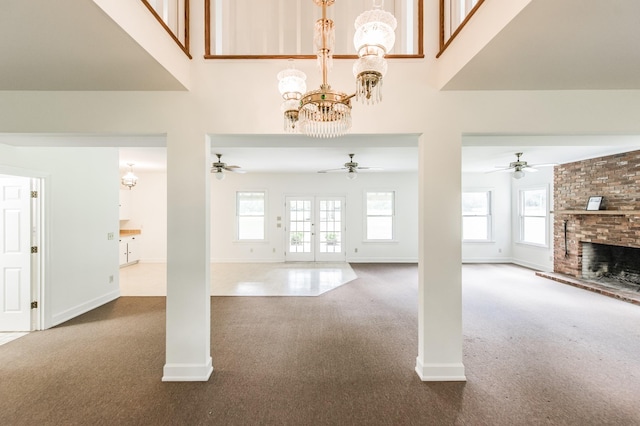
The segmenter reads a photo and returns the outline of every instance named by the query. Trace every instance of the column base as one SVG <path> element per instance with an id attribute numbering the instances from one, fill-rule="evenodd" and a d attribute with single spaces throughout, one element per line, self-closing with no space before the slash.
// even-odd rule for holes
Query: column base
<path id="1" fill-rule="evenodd" d="M 208 381 L 213 371 L 212 358 L 209 356 L 207 364 L 180 364 L 176 363 L 170 364 L 165 364 L 163 371 L 162 382 L 173 382 Z"/>
<path id="2" fill-rule="evenodd" d="M 415 370 L 422 381 L 432 381 L 436 382 L 441 381 L 466 381 L 464 365 L 461 363 L 437 363 L 424 364 L 417 357 Z"/>

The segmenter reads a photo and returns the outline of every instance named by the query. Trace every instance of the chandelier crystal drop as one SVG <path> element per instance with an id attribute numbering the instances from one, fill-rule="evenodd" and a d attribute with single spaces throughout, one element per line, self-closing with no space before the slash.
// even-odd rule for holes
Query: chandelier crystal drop
<path id="1" fill-rule="evenodd" d="M 308 136 L 320 138 L 329 138 L 338 137 L 348 133 L 352 125 L 351 110 L 351 98 L 356 98 L 366 104 L 373 104 L 382 101 L 381 85 L 387 70 L 387 63 L 384 57 L 392 48 L 395 40 L 396 19 L 392 14 L 383 10 L 383 2 L 377 5 L 374 0 L 374 9 L 363 13 L 356 19 L 354 42 L 359 58 L 352 69 L 356 80 L 356 92 L 350 95 L 332 89 L 328 82 L 328 73 L 332 66 L 335 41 L 335 29 L 334 22 L 327 18 L 327 8 L 335 3 L 335 0 L 313 0 L 315 4 L 322 8 L 322 17 L 316 21 L 314 28 L 314 43 L 322 79 L 320 89 L 306 92 L 306 75 L 292 66 L 278 74 L 279 90 L 284 100 L 281 107 L 284 118 L 284 132 L 300 132 Z"/>

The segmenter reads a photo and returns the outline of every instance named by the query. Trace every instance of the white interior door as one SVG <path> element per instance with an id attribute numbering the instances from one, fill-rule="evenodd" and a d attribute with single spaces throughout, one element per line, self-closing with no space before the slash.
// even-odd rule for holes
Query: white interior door
<path id="1" fill-rule="evenodd" d="M 29 178 L 0 176 L 0 331 L 31 331 L 31 317 L 30 306 L 31 292 L 30 267 L 31 245 L 30 230 L 31 222 L 30 215 L 31 195 Z"/>
<path id="2" fill-rule="evenodd" d="M 346 255 L 344 240 L 345 232 L 345 197 L 318 197 L 306 196 L 304 197 L 287 197 L 286 201 L 287 217 L 287 225 L 285 229 L 286 261 L 345 261 Z"/>

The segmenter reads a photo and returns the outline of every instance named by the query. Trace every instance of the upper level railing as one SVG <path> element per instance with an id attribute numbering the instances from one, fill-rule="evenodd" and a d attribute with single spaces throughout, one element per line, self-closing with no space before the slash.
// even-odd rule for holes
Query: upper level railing
<path id="1" fill-rule="evenodd" d="M 192 57 L 189 51 L 189 12 L 190 0 L 141 0 L 142 2 L 156 18 L 187 56 L 191 59 Z"/>
<path id="2" fill-rule="evenodd" d="M 313 28 L 321 9 L 311 0 L 205 0 L 205 59 L 261 59 L 294 58 L 316 58 L 316 51 L 313 44 Z M 387 58 L 423 58 L 423 0 L 385 0 L 384 9 L 392 13 L 398 21 L 395 46 Z M 353 42 L 355 18 L 361 13 L 372 8 L 373 0 L 339 0 L 328 9 L 328 18 L 333 19 L 335 23 L 335 47 L 334 58 L 357 58 Z"/>
<path id="3" fill-rule="evenodd" d="M 440 56 L 482 4 L 485 0 L 440 0 L 440 49 L 436 57 Z"/>

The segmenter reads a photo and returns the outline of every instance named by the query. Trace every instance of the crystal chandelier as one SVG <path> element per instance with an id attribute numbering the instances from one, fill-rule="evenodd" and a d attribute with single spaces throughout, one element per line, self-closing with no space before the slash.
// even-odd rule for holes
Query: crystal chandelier
<path id="1" fill-rule="evenodd" d="M 130 190 L 137 184 L 138 178 L 138 177 L 134 175 L 133 170 L 133 163 L 127 163 L 127 164 L 130 168 L 130 170 L 122 177 L 121 181 L 122 185 L 127 186 Z"/>
<path id="2" fill-rule="evenodd" d="M 284 127 L 286 132 L 300 132 L 308 136 L 323 138 L 337 137 L 346 134 L 351 129 L 351 99 L 354 98 L 366 104 L 374 104 L 382 100 L 382 80 L 387 70 L 386 55 L 394 45 L 397 22 L 392 14 L 383 10 L 383 0 L 379 4 L 374 0 L 374 8 L 359 15 L 355 22 L 354 45 L 359 57 L 353 67 L 353 72 L 356 79 L 356 92 L 349 95 L 343 92 L 333 90 L 327 81 L 328 72 L 332 64 L 335 41 L 335 30 L 333 21 L 327 18 L 327 7 L 333 5 L 336 0 L 313 0 L 315 4 L 322 7 L 322 18 L 317 21 L 314 28 L 314 44 L 317 50 L 318 64 L 321 70 L 322 82 L 319 89 L 306 92 L 306 74 L 292 66 L 278 74 L 280 92 L 284 100 L 281 107 L 284 117 Z"/>

